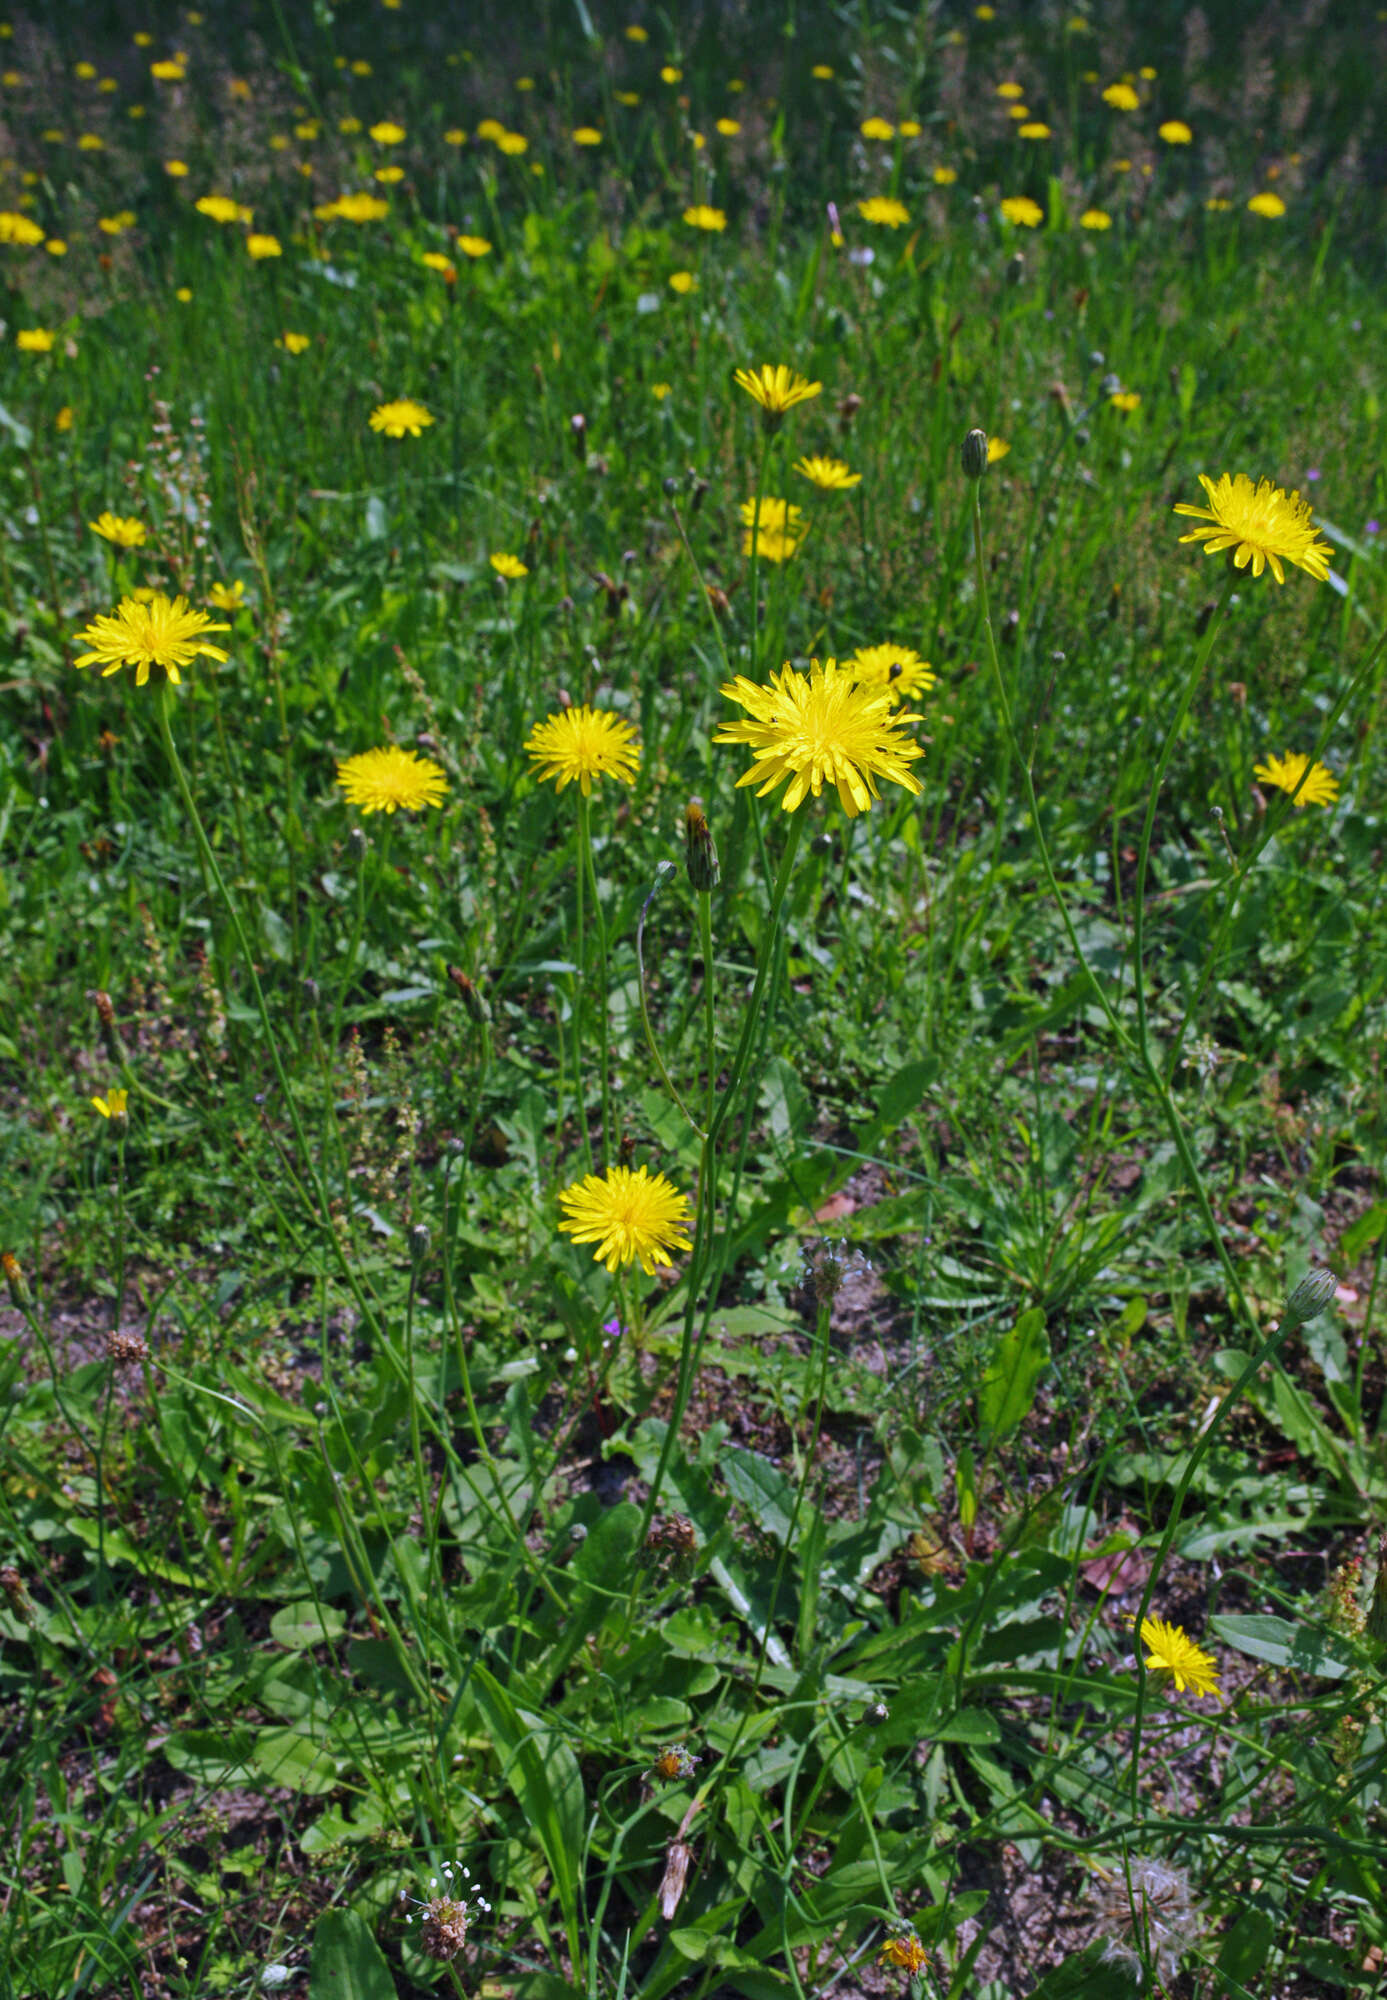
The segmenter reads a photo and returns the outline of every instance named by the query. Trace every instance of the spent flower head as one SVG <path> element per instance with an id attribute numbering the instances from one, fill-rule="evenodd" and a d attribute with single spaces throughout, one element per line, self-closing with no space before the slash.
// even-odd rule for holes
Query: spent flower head
<path id="1" fill-rule="evenodd" d="M 1295 564 L 1318 581 L 1327 580 L 1332 549 L 1318 540 L 1309 502 L 1301 499 L 1298 489 L 1289 493 L 1264 478 L 1255 484 L 1246 474 L 1222 474 L 1217 483 L 1206 474 L 1198 475 L 1210 503 L 1207 507 L 1177 502 L 1173 512 L 1207 523 L 1180 537 L 1181 543 L 1204 541 L 1208 555 L 1231 550 L 1233 565 L 1240 570 L 1251 566 L 1253 576 L 1259 578 L 1269 566 L 1278 584 L 1285 581 L 1283 562 Z"/>
<path id="2" fill-rule="evenodd" d="M 465 1947 L 468 1933 L 479 1914 L 490 1915 L 491 1904 L 472 1883 L 469 1868 L 444 1861 L 437 1876 L 429 1877 L 426 1898 L 412 1897 L 402 1888 L 397 1896 L 407 1925 L 413 1925 L 417 1914 L 421 1925 L 417 1945 L 423 1955 L 441 1963 L 456 1959 Z"/>
<path id="3" fill-rule="evenodd" d="M 738 787 L 755 784 L 761 797 L 788 779 L 782 809 L 792 812 L 809 796 L 819 797 L 826 783 L 836 788 L 844 811 L 851 817 L 867 810 L 879 796 L 878 779 L 886 779 L 917 795 L 923 786 L 908 767 L 924 753 L 904 731 L 920 717 L 892 714 L 893 697 L 886 688 L 862 684 L 855 670 L 832 659 L 811 662 L 808 676 L 787 663 L 763 686 L 739 675 L 720 691 L 747 711 L 750 719 L 724 724 L 714 742 L 747 744 L 753 751 L 753 763 L 738 781 Z"/>
<path id="4" fill-rule="evenodd" d="M 1141 1981 L 1146 1965 L 1150 1964 L 1165 1983 L 1174 1979 L 1182 1957 L 1195 1944 L 1204 1927 L 1203 1912 L 1185 1871 L 1164 1860 L 1133 1856 L 1109 1870 L 1102 1868 L 1097 1930 L 1106 1940 L 1102 1959 L 1123 1966 Z"/>

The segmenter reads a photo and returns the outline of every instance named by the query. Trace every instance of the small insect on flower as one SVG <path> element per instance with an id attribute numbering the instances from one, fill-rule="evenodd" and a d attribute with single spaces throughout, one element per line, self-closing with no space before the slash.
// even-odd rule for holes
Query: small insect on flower
<path id="1" fill-rule="evenodd" d="M 1187 1686 L 1199 1697 L 1217 1694 L 1219 1669 L 1213 1656 L 1200 1649 L 1179 1626 L 1154 1618 L 1142 1620 L 1140 1628 L 1141 1643 L 1151 1649 L 1145 1663 L 1151 1674 L 1173 1679 L 1177 1692 L 1184 1692 Z"/>
<path id="2" fill-rule="evenodd" d="M 427 1898 L 414 1898 L 401 1888 L 398 1898 L 407 1925 L 413 1925 L 417 1911 L 421 1919 L 417 1946 L 424 1956 L 445 1963 L 456 1959 L 465 1947 L 469 1930 L 479 1914 L 490 1915 L 491 1905 L 472 1884 L 468 1868 L 446 1862 L 441 1865 L 439 1876 L 429 1878 Z"/>
<path id="3" fill-rule="evenodd" d="M 912 648 L 888 643 L 861 647 L 844 663 L 847 669 L 853 670 L 864 685 L 889 691 L 894 704 L 911 701 L 934 686 L 937 678 L 930 664 Z"/>
<path id="4" fill-rule="evenodd" d="M 928 1953 L 911 1927 L 901 1926 L 892 1930 L 878 1951 L 878 1964 L 901 1970 L 913 1977 L 926 1968 L 929 1962 Z"/>
<path id="5" fill-rule="evenodd" d="M 640 749 L 632 725 L 608 711 L 583 705 L 562 710 L 534 726 L 524 747 L 539 780 L 554 779 L 558 793 L 576 779 L 585 798 L 591 794 L 593 780 L 608 777 L 633 786 L 640 761 Z"/>
<path id="6" fill-rule="evenodd" d="M 1298 489 L 1288 494 L 1265 478 L 1255 484 L 1243 473 L 1231 477 L 1225 472 L 1216 483 L 1206 474 L 1198 475 L 1210 503 L 1206 508 L 1178 502 L 1172 511 L 1207 523 L 1180 537 L 1181 543 L 1204 541 L 1208 555 L 1230 550 L 1236 569 L 1250 568 L 1258 579 L 1269 566 L 1278 584 L 1286 581 L 1282 561 L 1294 564 L 1320 582 L 1328 579 L 1332 547 L 1318 540 L 1309 502 L 1301 499 Z"/>
<path id="7" fill-rule="evenodd" d="M 1264 783 L 1269 784 L 1293 796 L 1292 803 L 1298 810 L 1314 805 L 1329 806 L 1338 798 L 1338 780 L 1323 762 L 1312 763 L 1304 753 L 1288 752 L 1283 755 L 1269 753 L 1267 763 L 1254 765 L 1254 776 Z"/>
<path id="8" fill-rule="evenodd" d="M 415 811 L 440 805 L 448 786 L 445 772 L 438 764 L 393 744 L 362 752 L 338 763 L 337 783 L 349 803 L 366 815 L 382 811 L 392 816 L 399 809 Z"/>
<path id="9" fill-rule="evenodd" d="M 433 424 L 434 418 L 423 405 L 410 399 L 398 399 L 381 405 L 372 411 L 369 421 L 371 430 L 394 439 L 401 439 L 407 435 L 418 437 L 424 428 Z"/>
<path id="10" fill-rule="evenodd" d="M 121 517 L 106 509 L 93 521 L 88 524 L 90 529 L 99 536 L 122 548 L 137 548 L 145 543 L 147 536 L 145 524 L 136 517 Z"/>
<path id="11" fill-rule="evenodd" d="M 651 1175 L 645 1165 L 636 1170 L 618 1166 L 599 1176 L 591 1173 L 562 1191 L 558 1197 L 560 1208 L 566 1211 L 558 1226 L 578 1244 L 594 1244 L 594 1258 L 611 1272 L 638 1259 L 646 1275 L 653 1275 L 658 1267 L 670 1265 L 673 1254 L 693 1247 L 687 1233 L 689 1197 L 679 1192 L 663 1174 Z"/>
<path id="12" fill-rule="evenodd" d="M 690 1777 L 700 1760 L 690 1752 L 685 1745 L 677 1744 L 665 1748 L 656 1757 L 647 1775 L 652 1780 L 673 1781 Z"/>

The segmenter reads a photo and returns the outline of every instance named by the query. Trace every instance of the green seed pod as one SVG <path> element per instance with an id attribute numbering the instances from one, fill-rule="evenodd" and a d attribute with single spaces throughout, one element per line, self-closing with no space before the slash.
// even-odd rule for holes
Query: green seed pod
<path id="1" fill-rule="evenodd" d="M 1332 1301 L 1337 1282 L 1333 1272 L 1325 1268 L 1318 1268 L 1307 1273 L 1292 1291 L 1286 1301 L 1282 1323 L 1282 1331 L 1288 1332 L 1318 1317 Z"/>
<path id="2" fill-rule="evenodd" d="M 980 480 L 986 473 L 988 461 L 988 441 L 986 431 L 975 427 L 966 435 L 962 448 L 962 467 L 965 478 L 975 481 Z"/>

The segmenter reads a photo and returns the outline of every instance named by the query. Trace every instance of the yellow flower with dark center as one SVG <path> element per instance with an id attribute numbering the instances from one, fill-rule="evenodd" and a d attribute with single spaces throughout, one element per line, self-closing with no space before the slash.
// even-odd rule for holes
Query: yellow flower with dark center
<path id="1" fill-rule="evenodd" d="M 10 244 L 28 247 L 43 242 L 44 230 L 30 218 L 17 211 L 0 211 L 0 244 Z"/>
<path id="2" fill-rule="evenodd" d="M 1242 570 L 1250 565 L 1255 578 L 1269 565 L 1277 583 L 1284 583 L 1283 561 L 1295 564 L 1318 581 L 1327 580 L 1332 549 L 1317 540 L 1309 501 L 1302 500 L 1297 489 L 1289 494 L 1265 478 L 1255 485 L 1245 473 L 1231 478 L 1225 472 L 1216 484 L 1207 474 L 1198 475 L 1210 503 L 1207 508 L 1178 502 L 1174 512 L 1210 523 L 1180 537 L 1181 543 L 1204 541 L 1209 555 L 1231 549 L 1234 567 Z"/>
<path id="3" fill-rule="evenodd" d="M 1248 211 L 1267 219 L 1279 219 L 1286 214 L 1286 205 L 1280 196 L 1270 191 L 1264 191 L 1256 194 L 1247 202 Z"/>
<path id="4" fill-rule="evenodd" d="M 602 132 L 596 128 L 589 126 L 581 126 L 573 130 L 572 136 L 574 143 L 583 147 L 592 147 L 599 146 L 602 142 Z"/>
<path id="5" fill-rule="evenodd" d="M 870 140 L 887 143 L 895 137 L 895 128 L 890 122 L 878 116 L 872 115 L 862 122 L 860 130 L 862 136 Z"/>
<path id="6" fill-rule="evenodd" d="M 1140 393 L 1128 390 L 1120 390 L 1111 393 L 1108 400 L 1112 407 L 1125 414 L 1130 414 L 1140 407 L 1142 399 Z"/>
<path id="7" fill-rule="evenodd" d="M 1018 126 L 1018 136 L 1027 140 L 1043 140 L 1051 137 L 1051 128 L 1042 121 L 1029 121 Z"/>
<path id="8" fill-rule="evenodd" d="M 142 546 L 148 537 L 145 524 L 136 517 L 121 517 L 106 509 L 89 526 L 93 532 L 117 546 L 129 549 Z"/>
<path id="9" fill-rule="evenodd" d="M 151 592 L 145 602 L 131 596 L 122 599 L 115 613 L 99 615 L 77 637 L 77 642 L 92 649 L 73 663 L 78 669 L 97 663 L 106 678 L 127 664 L 136 668 L 136 686 L 145 686 L 152 667 L 160 666 L 175 685 L 181 680 L 181 671 L 201 654 L 223 663 L 229 655 L 203 637 L 210 630 L 226 631 L 230 627 L 211 621 L 206 613 L 191 608 L 183 594 L 171 599 L 161 592 Z"/>
<path id="10" fill-rule="evenodd" d="M 296 356 L 304 352 L 311 344 L 311 337 L 299 332 L 285 331 L 278 338 L 276 344 L 292 355 Z"/>
<path id="11" fill-rule="evenodd" d="M 245 585 L 241 579 L 236 579 L 229 585 L 219 581 L 210 586 L 207 601 L 215 608 L 229 612 L 235 612 L 245 605 Z"/>
<path id="12" fill-rule="evenodd" d="M 470 259 L 476 260 L 489 254 L 493 247 L 487 239 L 469 235 L 461 235 L 457 240 L 457 247 Z"/>
<path id="13" fill-rule="evenodd" d="M 784 364 L 765 364 L 757 370 L 736 369 L 733 380 L 752 397 L 770 417 L 778 419 L 799 403 L 817 397 L 822 392 L 822 383 L 810 381 Z"/>
<path id="14" fill-rule="evenodd" d="M 781 498 L 764 495 L 758 504 L 755 496 L 741 504 L 741 516 L 745 530 L 742 553 L 749 558 L 755 552 L 759 560 L 778 564 L 794 558 L 808 531 L 800 507 Z"/>
<path id="15" fill-rule="evenodd" d="M 1183 1692 L 1187 1686 L 1199 1697 L 1217 1693 L 1219 1671 L 1215 1659 L 1196 1645 L 1181 1627 L 1156 1618 L 1145 1618 L 1140 1625 L 1140 1642 L 1152 1650 L 1144 1663 L 1153 1674 L 1173 1679 L 1177 1692 Z"/>
<path id="16" fill-rule="evenodd" d="M 258 261 L 280 257 L 282 253 L 281 245 L 274 235 L 266 233 L 251 233 L 246 240 L 246 248 L 252 259 Z"/>
<path id="17" fill-rule="evenodd" d="M 56 337 L 55 333 L 47 329 L 37 328 L 16 330 L 16 345 L 20 352 L 47 353 L 52 350 Z"/>
<path id="18" fill-rule="evenodd" d="M 558 1202 L 565 1212 L 558 1227 L 578 1244 L 594 1244 L 594 1258 L 612 1273 L 638 1259 L 647 1276 L 670 1263 L 675 1252 L 689 1250 L 689 1197 L 680 1193 L 663 1174 L 651 1175 L 644 1165 L 637 1170 L 615 1166 L 602 1175 L 589 1174 L 559 1193 Z"/>
<path id="19" fill-rule="evenodd" d="M 367 815 L 377 812 L 393 815 L 398 810 L 416 811 L 441 804 L 449 782 L 439 764 L 393 744 L 360 753 L 339 762 L 336 783 L 343 791 L 347 802 Z"/>
<path id="20" fill-rule="evenodd" d="M 1136 111 L 1139 107 L 1140 100 L 1136 91 L 1126 82 L 1117 82 L 1103 89 L 1102 98 L 1111 108 L 1126 112 Z"/>
<path id="21" fill-rule="evenodd" d="M 870 197 L 858 201 L 857 205 L 860 215 L 869 223 L 882 225 L 895 229 L 908 224 L 910 220 L 909 212 L 902 202 L 890 197 Z"/>
<path id="22" fill-rule="evenodd" d="M 1040 206 L 1029 197 L 1016 196 L 1003 199 L 1000 205 L 1002 216 L 1014 225 L 1032 228 L 1038 227 L 1045 217 Z"/>
<path id="23" fill-rule="evenodd" d="M 687 295 L 697 288 L 697 279 L 694 273 L 686 270 L 680 270 L 670 274 L 668 281 L 669 285 L 677 294 Z"/>
<path id="24" fill-rule="evenodd" d="M 902 1929 L 893 1932 L 883 1943 L 878 1953 L 878 1964 L 905 1971 L 912 1978 L 926 1968 L 929 1962 L 928 1953 L 912 1929 Z M 977 9 L 980 17 L 991 18 L 991 9 Z"/>
<path id="25" fill-rule="evenodd" d="M 726 229 L 727 219 L 724 210 L 704 204 L 694 204 L 684 210 L 682 218 L 686 225 L 708 232 L 721 232 Z"/>
<path id="26" fill-rule="evenodd" d="M 1193 134 L 1191 128 L 1181 120 L 1168 120 L 1161 123 L 1158 128 L 1159 137 L 1167 144 L 1176 145 L 1187 145 L 1193 142 Z"/>
<path id="27" fill-rule="evenodd" d="M 392 146 L 402 143 L 406 136 L 405 128 L 392 121 L 382 121 L 369 127 L 369 137 L 379 145 Z"/>
<path id="28" fill-rule="evenodd" d="M 1084 211 L 1079 218 L 1080 226 L 1086 230 L 1102 232 L 1110 229 L 1112 225 L 1111 215 L 1107 211 L 1097 208 L 1091 208 Z"/>
<path id="29" fill-rule="evenodd" d="M 418 437 L 424 428 L 433 424 L 434 418 L 423 405 L 410 398 L 392 400 L 379 406 L 370 414 L 369 423 L 372 430 L 395 439 L 400 439 L 407 435 Z"/>
<path id="30" fill-rule="evenodd" d="M 845 490 L 860 483 L 862 475 L 853 472 L 844 461 L 825 456 L 803 456 L 792 468 L 821 490 L 828 491 Z"/>
<path id="31" fill-rule="evenodd" d="M 1011 450 L 1010 442 L 998 436 L 989 436 L 987 444 L 987 461 L 989 465 L 998 461 L 1006 456 Z"/>
<path id="32" fill-rule="evenodd" d="M 501 577 L 511 580 L 519 580 L 530 573 L 527 565 L 512 553 L 501 551 L 490 553 L 488 560 L 491 566 Z"/>
<path id="33" fill-rule="evenodd" d="M 611 712 L 583 705 L 563 709 L 534 726 L 524 747 L 539 780 L 554 779 L 558 793 L 576 779 L 584 796 L 590 796 L 593 780 L 608 777 L 633 786 L 640 761 L 640 749 L 632 725 Z"/>
<path id="34" fill-rule="evenodd" d="M 764 687 L 740 675 L 720 689 L 724 696 L 746 709 L 751 719 L 724 725 L 713 738 L 716 743 L 744 743 L 753 750 L 753 763 L 738 781 L 738 787 L 754 784 L 763 797 L 784 781 L 790 781 L 781 803 L 784 811 L 794 811 L 808 796 L 819 797 L 826 783 L 835 787 L 844 811 L 853 818 L 879 798 L 878 779 L 886 779 L 917 795 L 923 787 L 907 766 L 924 754 L 903 729 L 921 719 L 913 714 L 893 715 L 891 693 L 862 683 L 854 670 L 831 660 L 811 660 L 807 677 L 787 662 Z"/>
<path id="35" fill-rule="evenodd" d="M 887 690 L 894 705 L 912 701 L 935 686 L 937 678 L 929 662 L 922 659 L 914 649 L 889 643 L 860 647 L 844 665 L 846 670 L 853 671 L 865 686 Z"/>
<path id="36" fill-rule="evenodd" d="M 1289 752 L 1282 755 L 1269 753 L 1267 763 L 1254 765 L 1254 777 L 1294 796 L 1293 803 L 1298 810 L 1313 805 L 1331 805 L 1338 797 L 1338 780 L 1323 762 L 1311 763 L 1308 757 L 1299 752 Z"/>
<path id="37" fill-rule="evenodd" d="M 119 1122 L 125 1121 L 127 1116 L 128 1093 L 125 1089 L 115 1088 L 109 1090 L 105 1098 L 94 1096 L 90 1099 L 91 1104 L 103 1119 Z"/>
<path id="38" fill-rule="evenodd" d="M 199 199 L 194 205 L 197 211 L 220 224 L 249 223 L 252 219 L 253 211 L 230 197 L 217 194 L 209 194 Z"/>

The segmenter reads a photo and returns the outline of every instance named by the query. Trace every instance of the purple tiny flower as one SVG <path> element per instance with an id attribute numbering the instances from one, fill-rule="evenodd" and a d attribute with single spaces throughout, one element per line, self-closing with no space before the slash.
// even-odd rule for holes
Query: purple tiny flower
<path id="1" fill-rule="evenodd" d="M 604 1334 L 614 1337 L 619 1337 L 622 1331 L 621 1323 L 618 1317 L 603 1323 L 602 1330 Z"/>
<path id="2" fill-rule="evenodd" d="M 1311 468 L 1306 471 L 1305 477 L 1308 483 L 1314 483 L 1320 481 L 1321 473 L 1319 468 Z"/>
<path id="3" fill-rule="evenodd" d="M 1369 520 L 1365 526 L 1365 533 L 1371 535 L 1377 535 L 1380 531 L 1380 524 L 1375 518 Z"/>

